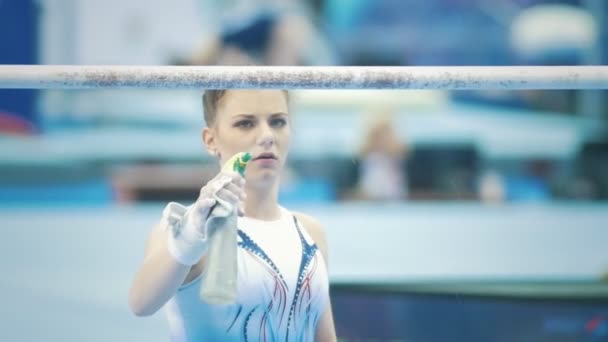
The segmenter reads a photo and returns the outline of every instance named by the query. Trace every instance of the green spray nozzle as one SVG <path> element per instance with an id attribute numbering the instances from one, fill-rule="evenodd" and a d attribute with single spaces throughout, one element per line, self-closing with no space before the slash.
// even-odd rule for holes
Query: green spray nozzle
<path id="1" fill-rule="evenodd" d="M 248 152 L 240 152 L 231 157 L 225 165 L 223 169 L 230 169 L 237 172 L 243 176 L 245 172 L 247 164 L 252 158 L 251 154 Z"/>

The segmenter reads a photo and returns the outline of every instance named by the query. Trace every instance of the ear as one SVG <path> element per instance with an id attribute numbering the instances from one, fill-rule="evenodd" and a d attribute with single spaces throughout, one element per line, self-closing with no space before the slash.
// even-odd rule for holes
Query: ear
<path id="1" fill-rule="evenodd" d="M 206 149 L 208 153 L 212 156 L 217 157 L 218 153 L 215 133 L 212 128 L 206 127 L 202 129 L 202 139 Z"/>

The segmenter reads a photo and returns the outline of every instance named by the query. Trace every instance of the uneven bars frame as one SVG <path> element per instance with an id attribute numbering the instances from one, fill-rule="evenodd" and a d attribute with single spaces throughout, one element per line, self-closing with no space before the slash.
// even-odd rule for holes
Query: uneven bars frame
<path id="1" fill-rule="evenodd" d="M 144 66 L 34 65 L 0 65 L 0 89 L 84 89 L 107 88 L 160 88 L 183 89 L 245 89 L 249 88 L 284 89 L 435 89 L 458 90 L 493 89 L 608 89 L 608 66 L 498 66 L 386 67 L 338 66 L 316 67 L 288 66 Z"/>

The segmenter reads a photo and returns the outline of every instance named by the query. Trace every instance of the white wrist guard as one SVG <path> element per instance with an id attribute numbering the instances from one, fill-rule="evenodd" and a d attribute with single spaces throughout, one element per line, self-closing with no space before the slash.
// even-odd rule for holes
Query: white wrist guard
<path id="1" fill-rule="evenodd" d="M 197 263 L 207 250 L 207 237 L 193 224 L 194 220 L 189 220 L 193 206 L 187 207 L 175 202 L 170 202 L 163 211 L 161 223 L 168 232 L 168 249 L 173 258 L 181 264 L 191 266 Z"/>

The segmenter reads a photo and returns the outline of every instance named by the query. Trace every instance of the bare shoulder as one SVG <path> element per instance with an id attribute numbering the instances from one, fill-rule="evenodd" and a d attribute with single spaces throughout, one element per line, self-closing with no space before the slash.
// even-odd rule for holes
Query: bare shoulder
<path id="1" fill-rule="evenodd" d="M 296 217 L 305 227 L 308 232 L 312 235 L 316 233 L 324 233 L 324 231 L 321 222 L 317 220 L 317 219 L 309 215 L 303 213 L 297 212 L 293 211 L 295 212 L 292 212 Z"/>
<path id="2" fill-rule="evenodd" d="M 303 213 L 297 212 L 292 212 L 301 223 L 307 232 L 317 245 L 321 251 L 324 257 L 327 261 L 328 256 L 328 252 L 326 236 L 324 228 L 320 221 L 313 217 L 309 215 Z"/>

